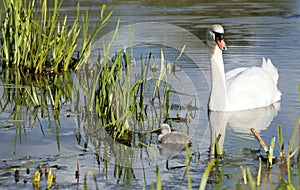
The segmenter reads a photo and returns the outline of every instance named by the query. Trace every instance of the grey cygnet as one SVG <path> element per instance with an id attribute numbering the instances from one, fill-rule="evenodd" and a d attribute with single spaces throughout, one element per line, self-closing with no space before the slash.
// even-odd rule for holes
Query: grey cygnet
<path id="1" fill-rule="evenodd" d="M 183 145 L 186 144 L 191 145 L 192 143 L 190 137 L 182 133 L 178 132 L 172 132 L 170 126 L 167 124 L 162 124 L 161 127 L 161 133 L 158 137 L 158 142 L 162 144 L 179 144 Z"/>

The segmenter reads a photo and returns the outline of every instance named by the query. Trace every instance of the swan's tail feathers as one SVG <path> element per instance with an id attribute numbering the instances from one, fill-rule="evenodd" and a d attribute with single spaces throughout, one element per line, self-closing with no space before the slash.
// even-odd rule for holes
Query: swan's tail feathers
<path id="1" fill-rule="evenodd" d="M 270 59 L 267 59 L 267 62 L 266 60 L 263 56 L 262 65 L 261 64 L 262 68 L 266 70 L 273 78 L 275 84 L 277 85 L 278 79 L 279 77 L 277 68 L 273 65 Z"/>
<path id="2" fill-rule="evenodd" d="M 277 87 L 278 79 L 279 77 L 277 68 L 273 65 L 270 59 L 268 59 L 266 60 L 263 56 L 262 64 L 262 68 L 266 70 L 272 77 L 274 81 L 274 83 Z M 282 95 L 280 91 L 279 91 L 276 86 L 275 98 L 274 96 L 274 102 L 276 102 L 280 100 L 281 99 L 281 95 Z"/>
<path id="3" fill-rule="evenodd" d="M 277 88 L 275 95 L 274 102 L 276 102 L 280 101 L 282 94 Z"/>

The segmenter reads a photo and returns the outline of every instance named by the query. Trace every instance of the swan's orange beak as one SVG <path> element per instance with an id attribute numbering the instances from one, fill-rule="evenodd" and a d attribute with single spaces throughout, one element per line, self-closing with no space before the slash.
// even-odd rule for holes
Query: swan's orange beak
<path id="1" fill-rule="evenodd" d="M 216 42 L 220 50 L 227 50 L 227 49 L 224 39 L 218 39 L 217 37 Z"/>

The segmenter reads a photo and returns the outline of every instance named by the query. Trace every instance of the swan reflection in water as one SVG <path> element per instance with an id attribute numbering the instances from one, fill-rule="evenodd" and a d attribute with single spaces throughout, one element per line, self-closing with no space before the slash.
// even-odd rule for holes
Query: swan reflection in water
<path id="1" fill-rule="evenodd" d="M 210 156 L 213 157 L 215 156 L 215 150 L 216 136 L 221 135 L 219 142 L 219 150 L 223 150 L 224 141 L 225 137 L 226 127 L 228 127 L 236 133 L 247 136 L 250 132 L 250 128 L 254 128 L 258 133 L 266 129 L 271 124 L 272 120 L 276 117 L 278 112 L 280 109 L 280 102 L 277 102 L 267 107 L 265 107 L 254 109 L 241 111 L 229 112 L 217 112 L 213 111 L 209 112 L 209 120 L 211 131 Z"/>
<path id="2" fill-rule="evenodd" d="M 245 138 L 249 137 L 250 129 L 253 128 L 259 133 L 264 130 L 267 129 L 273 120 L 277 115 L 280 108 L 280 102 L 277 102 L 269 106 L 255 109 L 239 111 L 230 112 L 210 111 L 209 114 L 209 122 L 211 131 L 210 146 L 210 151 L 209 153 L 211 157 L 215 157 L 215 150 L 216 136 L 221 135 L 219 142 L 219 150 L 223 150 L 224 143 L 226 130 L 227 127 L 231 129 L 234 133 L 238 133 L 240 138 L 241 137 Z M 166 159 L 169 159 L 173 157 L 178 153 L 185 150 L 185 144 L 163 144 L 159 143 L 158 146 L 161 156 Z"/>

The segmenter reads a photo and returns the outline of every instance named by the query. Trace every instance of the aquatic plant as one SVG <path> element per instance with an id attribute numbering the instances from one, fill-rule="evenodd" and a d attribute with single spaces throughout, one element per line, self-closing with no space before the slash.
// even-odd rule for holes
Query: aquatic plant
<path id="1" fill-rule="evenodd" d="M 141 153 L 152 149 L 147 145 L 150 138 L 151 140 L 151 133 L 158 123 L 170 119 L 169 114 L 171 107 L 172 95 L 186 95 L 172 89 L 171 79 L 173 76 L 169 69 L 171 64 L 163 59 L 163 49 L 160 53 L 160 65 L 158 71 L 150 70 L 157 64 L 151 52 L 146 56 L 141 55 L 138 64 L 133 56 L 134 47 L 130 47 L 126 49 L 118 49 L 114 52 L 111 48 L 118 35 L 118 26 L 111 42 L 103 43 L 97 62 L 93 64 L 93 68 L 84 67 L 78 81 L 83 90 L 82 94 L 86 95 L 84 108 L 86 112 L 84 127 L 86 134 L 92 134 L 87 137 L 97 150 L 100 148 L 101 152 L 97 153 L 97 160 L 104 162 L 104 169 L 108 162 L 114 162 L 114 178 L 121 179 L 126 183 L 126 180 L 135 178 L 135 171 L 132 164 L 134 160 L 143 158 L 145 154 Z M 192 153 L 186 159 L 186 171 L 188 178 L 189 187 L 192 187 L 192 182 L 189 175 L 189 163 Z M 156 188 L 162 188 L 161 175 L 159 167 L 157 165 L 157 177 Z M 130 147 L 134 148 L 138 147 L 138 153 Z M 147 150 L 140 149 L 147 146 Z M 156 158 L 155 154 L 148 153 Z M 174 111 L 178 114 L 180 109 Z M 186 105 L 191 105 L 189 100 Z M 106 168 L 102 172 L 107 173 Z M 188 95 L 190 98 L 195 96 Z M 186 117 L 190 116 L 188 112 Z"/>
<path id="2" fill-rule="evenodd" d="M 160 68 L 160 72 L 150 72 L 151 65 L 156 64 L 151 52 L 145 59 L 141 54 L 141 59 L 137 66 L 133 53 L 133 47 L 125 49 L 119 49 L 113 54 L 111 49 L 112 45 L 118 36 L 118 24 L 117 26 L 112 41 L 103 44 L 102 51 L 99 55 L 99 59 L 92 69 L 83 69 L 84 74 L 82 79 L 79 82 L 85 92 L 88 101 L 87 108 L 90 113 L 97 113 L 101 123 L 101 127 L 104 127 L 113 138 L 123 142 L 130 138 L 132 130 L 137 123 L 143 126 L 143 122 L 147 120 L 149 113 L 147 113 L 147 108 L 155 104 L 155 101 L 158 100 L 159 114 L 154 117 L 159 121 L 168 119 L 172 99 L 169 94 L 180 94 L 172 89 L 171 78 L 168 74 L 170 64 L 164 60 L 163 50 L 161 50 Z M 148 102 L 145 101 L 151 92 L 153 94 L 151 100 Z M 155 106 L 153 106 L 153 111 L 156 112 Z"/>
<path id="3" fill-rule="evenodd" d="M 283 136 L 282 127 L 280 124 L 278 127 L 278 136 L 279 144 L 280 156 L 283 156 L 284 154 L 284 140 Z"/>
<path id="4" fill-rule="evenodd" d="M 53 10 L 49 9 L 47 0 L 41 1 L 40 8 L 35 1 L 9 0 L 3 0 L 5 16 L 3 22 L 1 22 L 0 60 L 3 68 L 19 68 L 25 72 L 38 73 L 58 73 L 63 71 L 67 71 L 71 69 L 78 70 L 82 64 L 86 62 L 89 56 L 91 44 L 93 39 L 108 22 L 113 10 L 110 10 L 105 16 L 106 6 L 102 7 L 99 20 L 94 26 L 93 31 L 88 31 L 89 25 L 89 13 L 82 17 L 81 26 L 80 25 L 80 4 L 77 5 L 77 14 L 72 24 L 68 24 L 68 17 L 60 18 L 60 4 L 58 0 L 54 1 Z M 76 52 L 77 44 L 80 33 L 82 33 L 82 39 L 81 50 L 76 53 L 78 54 L 75 60 L 73 57 Z"/>
<path id="5" fill-rule="evenodd" d="M 270 148 L 268 148 L 265 144 L 263 140 L 257 132 L 253 129 L 251 129 L 252 132 L 259 141 L 260 143 L 264 148 L 267 154 L 267 166 L 270 170 L 272 168 L 274 160 L 276 161 L 280 161 L 280 163 L 278 164 L 284 165 L 282 166 L 286 168 L 287 174 L 287 180 L 283 179 L 281 179 L 281 183 L 279 184 L 277 188 L 280 189 L 296 189 L 292 181 L 291 170 L 291 162 L 294 162 L 294 158 L 297 151 L 298 152 L 300 148 L 299 143 L 299 141 L 295 148 L 292 147 L 295 146 L 295 140 L 298 133 L 299 135 L 300 125 L 300 118 L 298 118 L 298 120 L 293 132 L 293 133 L 289 141 L 289 145 L 288 152 L 286 155 L 284 152 L 284 142 L 282 128 L 281 126 L 278 126 L 279 151 L 280 157 L 274 157 L 275 139 L 275 137 L 273 137 L 270 144 Z M 260 184 L 259 180 L 261 179 L 261 157 L 259 157 L 260 159 L 260 167 L 257 179 L 257 185 L 259 186 Z M 297 158 L 298 156 L 299 158 L 299 152 L 298 154 Z"/>
<path id="6" fill-rule="evenodd" d="M 206 184 L 210 174 L 210 172 L 215 163 L 215 159 L 211 159 L 206 168 L 202 177 L 201 182 L 199 188 L 199 190 L 205 190 Z"/>
<path id="7" fill-rule="evenodd" d="M 74 87 L 74 73 L 64 71 L 77 70 L 86 63 L 89 57 L 91 44 L 94 38 L 109 21 L 112 10 L 107 11 L 105 5 L 102 6 L 99 18 L 91 32 L 89 29 L 89 13 L 87 10 L 85 15 L 81 15 L 79 2 L 78 4 L 76 17 L 71 23 L 68 19 L 68 16 L 61 17 L 60 9 L 61 3 L 57 0 L 53 1 L 53 7 L 49 7 L 49 2 L 46 0 L 40 1 L 4 0 L 0 14 L 5 13 L 0 18 L 0 63 L 1 67 L 0 72 L 0 78 L 4 87 L 0 103 L 1 111 L 8 110 L 13 110 L 7 121 L 16 127 L 16 133 L 14 141 L 14 148 L 16 148 L 18 137 L 21 141 L 22 130 L 26 133 L 26 126 L 33 126 L 42 119 L 48 118 L 49 122 L 48 128 L 51 128 L 52 122 L 52 118 L 55 122 L 57 143 L 58 150 L 60 150 L 60 143 L 58 131 L 60 124 L 59 117 L 61 108 L 71 102 L 73 96 L 76 91 Z M 79 37 L 81 40 L 81 49 L 77 51 L 78 41 Z M 43 125 L 39 123 L 43 134 L 44 134 Z"/>
<path id="8" fill-rule="evenodd" d="M 34 188 L 35 189 L 41 189 L 44 184 L 45 184 L 46 189 L 52 189 L 52 187 L 57 188 L 56 177 L 56 173 L 52 173 L 51 168 L 48 166 L 46 166 L 44 171 L 43 173 L 43 169 L 41 165 L 38 165 L 37 169 L 39 170 L 32 174 L 31 179 L 32 185 Z M 21 179 L 25 185 L 27 183 L 29 179 L 30 170 L 31 170 L 28 166 L 24 167 L 22 167 L 18 166 L 17 168 L 13 167 L 11 168 L 7 168 L 7 170 L 12 171 L 14 171 L 14 175 L 15 181 L 17 183 L 19 183 Z M 26 172 L 26 175 L 24 175 L 24 172 Z M 44 173 L 44 178 L 43 176 Z"/>
<path id="9" fill-rule="evenodd" d="M 156 167 L 156 178 L 157 176 L 156 183 L 156 190 L 161 190 L 162 188 L 161 176 L 160 169 L 157 165 Z M 154 189 L 153 187 L 152 189 Z"/>
<path id="10" fill-rule="evenodd" d="M 0 79 L 3 85 L 3 90 L 1 94 L 0 108 L 0 112 L 8 111 L 12 112 L 7 119 L 7 123 L 11 123 L 16 129 L 16 133 L 14 141 L 14 148 L 16 148 L 18 137 L 21 141 L 22 132 L 26 133 L 26 126 L 34 127 L 37 123 L 40 127 L 42 132 L 44 135 L 44 127 L 50 129 L 53 123 L 57 129 L 60 125 L 59 117 L 61 109 L 66 105 L 71 104 L 74 88 L 71 73 L 67 72 L 63 74 L 50 76 L 33 76 L 29 73 L 21 73 L 18 68 L 16 70 L 8 68 L 0 71 Z M 43 126 L 40 120 L 43 119 L 48 119 L 49 126 Z M 58 149 L 60 151 L 59 140 L 59 135 L 56 133 Z M 54 122 L 50 121 L 54 119 Z"/>
<path id="11" fill-rule="evenodd" d="M 268 189 L 269 186 L 264 186 L 269 183 L 273 186 L 274 182 L 272 178 L 272 174 L 277 172 L 277 170 L 272 171 L 274 166 L 275 165 L 279 167 L 281 171 L 277 182 L 275 182 L 276 186 L 276 189 L 297 189 L 297 181 L 299 182 L 300 178 L 295 180 L 295 171 L 293 167 L 296 163 L 298 168 L 300 163 L 299 156 L 300 142 L 297 136 L 300 130 L 300 117 L 299 117 L 291 137 L 288 144 L 289 144 L 287 153 L 285 153 L 284 148 L 284 143 L 282 127 L 278 125 L 278 133 L 279 157 L 275 157 L 276 154 L 274 152 L 276 143 L 276 139 L 274 136 L 271 140 L 269 148 L 262 138 L 255 129 L 251 129 L 251 131 L 259 142 L 266 154 L 259 154 L 258 157 L 259 163 L 258 167 L 254 167 L 255 169 L 247 167 L 241 166 L 240 165 L 241 177 L 242 178 L 238 177 L 237 187 L 243 189 Z M 225 168 L 226 160 L 226 156 L 223 165 L 217 165 L 220 160 L 215 154 L 214 164 L 208 163 L 205 172 L 209 170 L 209 172 L 213 166 L 218 171 L 220 167 Z M 217 184 L 217 189 L 222 187 L 222 180 L 227 174 L 221 173 L 218 176 L 218 180 L 211 180 Z M 213 173 L 208 173 L 207 176 L 203 176 L 201 184 L 205 179 L 209 177 L 213 178 L 216 175 Z M 206 185 L 202 185 L 202 189 L 206 189 Z M 260 152 L 259 150 L 254 152 Z"/>
<path id="12" fill-rule="evenodd" d="M 192 182 L 191 180 L 189 168 L 192 157 L 193 157 L 188 144 L 185 144 L 185 149 L 186 153 L 185 155 L 186 163 L 186 167 L 185 165 L 186 169 L 187 177 L 188 185 L 188 189 L 192 189 Z"/>
<path id="13" fill-rule="evenodd" d="M 260 187 L 261 179 L 262 162 L 261 158 L 259 156 L 259 167 L 256 180 L 255 182 L 254 177 L 251 173 L 251 171 L 249 167 L 245 168 L 242 166 L 240 166 L 241 172 L 242 173 L 243 185 L 245 186 L 249 185 L 249 189 L 254 190 Z"/>
<path id="14" fill-rule="evenodd" d="M 144 104 L 139 102 L 139 90 L 142 86 L 149 79 L 142 79 L 140 74 L 133 78 L 132 73 L 132 62 L 130 57 L 128 53 L 123 53 L 122 50 L 119 50 L 113 61 L 112 57 L 106 57 L 103 61 L 100 66 L 95 69 L 95 73 L 97 78 L 97 82 L 95 87 L 96 91 L 91 93 L 95 93 L 95 110 L 99 117 L 102 122 L 102 126 L 106 127 L 115 138 L 117 134 L 121 136 L 125 133 L 123 132 L 129 133 L 131 120 L 133 117 L 136 121 L 143 118 L 138 116 L 144 116 Z"/>
<path id="15" fill-rule="evenodd" d="M 95 126 L 95 128 L 105 128 L 113 138 L 123 142 L 132 137 L 132 126 L 136 124 L 142 126 L 146 125 L 150 128 L 154 126 L 153 124 L 168 119 L 171 108 L 172 95 L 186 95 L 172 89 L 171 79 L 168 75 L 173 65 L 164 60 L 162 49 L 161 53 L 160 72 L 154 72 L 150 75 L 152 53 L 144 59 L 141 55 L 140 73 L 132 72 L 136 64 L 132 55 L 133 49 L 117 49 L 115 54 L 111 55 L 111 44 L 103 44 L 104 53 L 97 63 L 92 63 L 94 66 L 92 70 L 86 70 L 82 65 L 88 62 L 92 40 L 106 24 L 112 12 L 111 9 L 105 16 L 106 6 L 102 8 L 99 21 L 92 32 L 88 31 L 89 16 L 88 11 L 80 22 L 80 8 L 78 3 L 76 19 L 69 25 L 68 17 L 61 18 L 59 13 L 60 3 L 55 0 L 53 9 L 49 9 L 47 0 L 41 1 L 41 7 L 34 1 L 30 2 L 18 0 L 4 0 L 4 6 L 5 17 L 1 25 L 0 55 L 1 71 L 0 76 L 4 85 L 1 103 L 2 111 L 9 107 L 13 112 L 11 122 L 21 122 L 17 124 L 15 146 L 18 136 L 21 137 L 23 125 L 34 125 L 40 117 L 49 119 L 49 126 L 52 116 L 55 121 L 58 151 L 60 150 L 59 129 L 60 124 L 59 119 L 61 107 L 73 101 L 73 97 L 88 95 L 87 104 L 78 106 L 81 111 L 89 112 L 85 126 Z M 130 179 L 135 178 L 134 170 L 130 164 L 134 158 L 133 152 L 128 153 L 127 147 L 123 146 L 115 150 L 119 153 L 114 156 L 116 163 L 114 177 L 119 179 L 123 178 Z M 159 114 L 148 119 L 147 106 L 154 108 L 158 100 Z M 83 35 L 81 49 L 75 59 L 73 58 L 77 48 L 77 40 L 82 32 Z M 82 69 L 76 77 L 81 85 L 74 85 L 74 74 L 66 71 Z M 104 151 L 104 155 L 97 155 L 103 159 L 111 159 L 111 155 Z M 93 174 L 87 173 L 84 178 L 84 187 L 86 187 L 87 176 Z M 39 185 L 38 175 L 33 178 L 37 186 Z M 53 179 L 50 178 L 47 187 L 51 186 Z M 152 98 L 150 103 L 146 102 L 147 97 Z M 188 178 L 190 188 L 192 179 Z M 163 186 L 160 181 L 156 187 Z M 155 88 L 150 88 L 153 83 Z M 187 122 L 189 121 L 187 112 Z M 186 164 L 188 170 L 188 160 Z M 189 155 L 187 160 L 191 159 Z M 179 113 L 179 109 L 175 111 Z"/>

